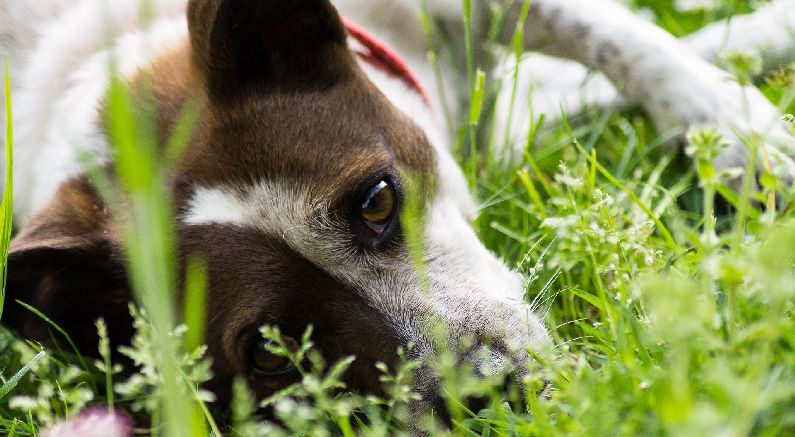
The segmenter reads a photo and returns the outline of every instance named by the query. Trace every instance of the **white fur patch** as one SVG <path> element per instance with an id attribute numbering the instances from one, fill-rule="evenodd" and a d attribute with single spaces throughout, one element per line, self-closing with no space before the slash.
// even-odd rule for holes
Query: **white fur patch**
<path id="1" fill-rule="evenodd" d="M 202 187 L 196 188 L 190 201 L 188 210 L 183 218 L 183 222 L 194 225 L 211 224 L 227 224 L 250 227 L 272 236 L 292 241 L 291 246 L 301 245 L 296 237 L 299 233 L 293 231 L 301 227 L 306 228 L 320 224 L 324 208 L 320 200 L 312 199 L 309 195 L 309 190 L 290 183 L 262 182 L 254 187 L 238 188 L 221 187 L 207 188 Z"/>
<path id="2" fill-rule="evenodd" d="M 127 0 L 119 2 L 104 0 L 51 0 L 42 3 L 44 11 L 37 13 L 53 20 L 25 23 L 33 34 L 39 33 L 37 41 L 24 44 L 33 51 L 29 59 L 13 58 L 19 72 L 13 92 L 16 120 L 26 121 L 17 124 L 15 151 L 16 159 L 15 207 L 17 218 L 24 219 L 49 200 L 63 181 L 81 172 L 83 168 L 79 158 L 82 153 L 87 153 L 102 161 L 108 154 L 106 139 L 99 129 L 98 110 L 108 82 L 111 55 L 115 57 L 120 74 L 129 78 L 156 57 L 172 49 L 186 38 L 185 0 L 161 0 L 149 1 L 157 18 L 143 29 L 139 18 L 143 0 Z"/>
<path id="3" fill-rule="evenodd" d="M 189 204 L 189 209 L 182 219 L 184 223 L 194 225 L 217 224 L 231 224 L 240 226 L 244 225 L 244 219 L 247 215 L 247 209 L 245 204 L 233 194 L 218 188 L 197 188 Z"/>

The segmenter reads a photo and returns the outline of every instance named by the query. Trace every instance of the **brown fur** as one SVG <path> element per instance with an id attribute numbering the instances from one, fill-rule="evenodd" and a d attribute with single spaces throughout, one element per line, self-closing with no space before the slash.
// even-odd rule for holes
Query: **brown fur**
<path id="1" fill-rule="evenodd" d="M 117 344 L 127 343 L 132 333 L 130 316 L 126 308 L 131 297 L 125 276 L 123 259 L 114 226 L 106 209 L 91 185 L 82 177 L 65 183 L 51 202 L 31 218 L 26 226 L 12 242 L 10 249 L 7 295 L 9 306 L 3 322 L 16 327 L 27 337 L 46 341 L 52 337 L 48 334 L 50 326 L 34 314 L 16 304 L 17 299 L 31 305 L 46 315 L 68 333 L 82 352 L 89 353 L 95 352 L 98 339 L 94 322 L 100 316 L 112 324 L 111 339 Z"/>

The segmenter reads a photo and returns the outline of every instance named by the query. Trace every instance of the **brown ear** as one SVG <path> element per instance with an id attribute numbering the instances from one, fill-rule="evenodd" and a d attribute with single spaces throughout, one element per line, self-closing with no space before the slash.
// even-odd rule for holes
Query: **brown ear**
<path id="1" fill-rule="evenodd" d="M 211 97 L 222 98 L 242 86 L 297 86 L 316 85 L 325 86 L 343 77 L 352 70 L 353 60 L 347 48 L 345 28 L 337 12 L 328 0 L 191 0 L 188 9 L 189 24 L 194 62 L 206 76 Z"/>
<path id="2" fill-rule="evenodd" d="M 46 342 L 52 338 L 62 341 L 59 335 L 51 335 L 52 327 L 27 309 L 16 303 L 19 300 L 37 309 L 66 331 L 84 355 L 96 354 L 97 340 L 95 321 L 99 316 L 107 320 L 112 341 L 117 344 L 126 343 L 132 332 L 128 306 L 131 296 L 127 283 L 121 253 L 106 231 L 108 218 L 101 203 L 89 185 L 80 179 L 64 184 L 51 202 L 32 217 L 11 244 L 8 263 L 7 302 L 3 323 L 17 329 L 24 337 Z"/>

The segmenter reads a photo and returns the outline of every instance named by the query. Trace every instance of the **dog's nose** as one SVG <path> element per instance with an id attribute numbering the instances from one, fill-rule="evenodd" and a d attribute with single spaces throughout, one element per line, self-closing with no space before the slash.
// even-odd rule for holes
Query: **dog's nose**
<path id="1" fill-rule="evenodd" d="M 445 426 L 451 426 L 453 421 L 467 418 L 507 401 L 514 410 L 522 410 L 526 404 L 526 396 L 522 381 L 526 360 L 517 358 L 506 352 L 501 352 L 490 347 L 480 345 L 459 356 L 455 379 L 444 379 L 441 374 L 451 375 L 449 371 L 437 369 L 429 365 L 424 365 L 419 369 L 415 387 L 423 398 L 424 407 L 420 406 L 419 411 L 429 407 L 433 410 L 433 416 Z M 468 378 L 475 378 L 484 384 L 477 383 L 478 390 L 461 393 L 457 388 L 449 385 L 473 386 L 465 382 Z M 451 398 L 451 393 L 458 392 L 461 398 Z"/>
<path id="2" fill-rule="evenodd" d="M 494 375 L 484 378 L 504 378 L 494 384 L 491 391 L 470 394 L 463 399 L 453 399 L 448 397 L 441 385 L 436 385 L 436 392 L 429 396 L 424 396 L 423 402 L 433 410 L 432 415 L 445 427 L 452 427 L 454 420 L 466 419 L 483 411 L 505 402 L 509 404 L 514 411 L 523 411 L 526 405 L 525 391 L 520 383 L 520 377 L 514 373 L 508 374 Z M 418 412 L 430 413 L 424 408 L 419 408 Z"/>
<path id="3" fill-rule="evenodd" d="M 488 395 L 484 394 L 477 394 L 475 395 L 471 395 L 466 398 L 465 405 L 468 410 L 472 413 L 476 415 L 481 411 L 488 408 L 491 403 L 491 399 Z"/>
<path id="4" fill-rule="evenodd" d="M 523 408 L 525 405 L 525 397 L 526 391 L 522 382 L 522 375 L 524 372 L 520 370 L 508 371 L 501 369 L 499 373 L 484 375 L 476 375 L 483 380 L 489 380 L 488 388 L 489 392 L 485 393 L 470 394 L 466 399 L 465 404 L 469 411 L 476 414 L 483 410 L 492 407 L 493 401 L 507 402 L 514 408 Z"/>

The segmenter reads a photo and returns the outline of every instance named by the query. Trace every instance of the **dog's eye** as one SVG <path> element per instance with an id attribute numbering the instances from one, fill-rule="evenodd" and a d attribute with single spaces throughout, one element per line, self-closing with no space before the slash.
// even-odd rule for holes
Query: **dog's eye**
<path id="1" fill-rule="evenodd" d="M 369 228 L 377 233 L 382 233 L 396 212 L 397 198 L 395 191 L 391 184 L 384 180 L 382 180 L 372 187 L 367 194 L 362 200 L 361 205 L 360 217 Z"/>
<path id="2" fill-rule="evenodd" d="M 254 344 L 253 348 L 250 352 L 249 360 L 251 369 L 257 373 L 264 376 L 280 376 L 291 372 L 294 368 L 294 363 L 287 357 L 273 353 L 268 350 L 274 343 L 264 339 Z M 287 345 L 292 350 L 297 350 L 297 343 L 291 337 L 284 337 L 283 339 Z"/>

